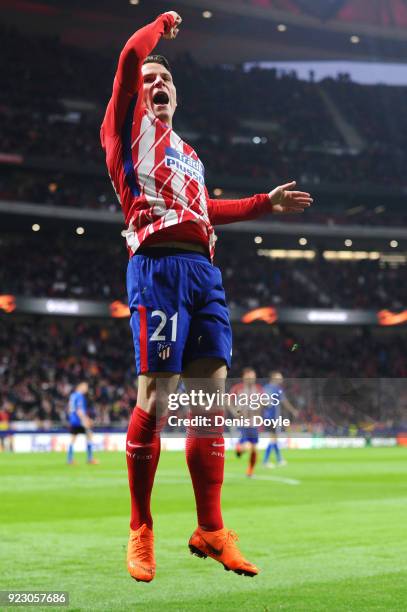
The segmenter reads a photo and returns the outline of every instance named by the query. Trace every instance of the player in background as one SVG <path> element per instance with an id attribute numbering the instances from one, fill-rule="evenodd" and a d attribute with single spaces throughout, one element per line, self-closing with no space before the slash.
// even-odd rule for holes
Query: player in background
<path id="1" fill-rule="evenodd" d="M 89 389 L 87 381 L 82 381 L 77 385 L 75 390 L 69 396 L 68 414 L 71 436 L 71 441 L 68 448 L 67 459 L 67 464 L 74 464 L 74 447 L 77 435 L 82 433 L 86 435 L 87 445 L 87 464 L 98 464 L 99 462 L 93 456 L 93 445 L 92 438 L 93 436 L 91 428 L 92 422 L 88 414 L 87 400 L 86 396 Z"/>
<path id="2" fill-rule="evenodd" d="M 249 454 L 249 463 L 246 472 L 247 477 L 253 476 L 255 466 L 257 462 L 257 446 L 259 439 L 258 428 L 249 426 L 241 428 L 240 437 L 235 449 L 236 455 L 240 458 L 246 450 Z M 256 382 L 257 377 L 254 368 L 247 367 L 242 370 L 242 381 L 232 386 L 229 392 L 231 394 L 236 394 L 237 398 L 241 396 L 249 398 L 254 394 L 259 395 L 265 392 L 263 387 Z M 239 408 L 238 403 L 235 410 L 242 416 L 249 419 L 255 414 L 259 414 L 259 411 L 253 410 L 249 406 Z M 250 404 L 250 400 L 247 402 Z"/>
<path id="3" fill-rule="evenodd" d="M 130 419 L 126 444 L 126 453 L 131 503 L 130 533 L 127 560 L 128 571 L 135 580 L 149 582 L 155 577 L 154 539 L 150 500 L 160 453 L 159 424 L 164 410 L 156 395 L 175 392 L 181 374 L 184 380 L 204 379 L 209 391 L 223 391 L 231 356 L 231 329 L 220 270 L 212 265 L 216 241 L 213 225 L 253 219 L 268 212 L 288 213 L 303 212 L 312 202 L 309 194 L 294 190 L 295 182 L 280 186 L 267 193 L 240 200 L 211 200 L 206 188 L 204 167 L 196 152 L 171 127 L 178 99 L 169 63 L 163 56 L 151 54 L 161 38 L 176 38 L 182 19 L 175 11 L 168 11 L 135 33 L 128 41 L 121 52 L 110 98 L 101 128 L 101 141 L 110 178 L 123 210 L 126 226 L 126 240 L 129 256 L 127 283 L 138 378 L 137 404 Z M 204 438 L 199 430 L 191 427 L 187 434 L 186 457 L 195 495 L 198 524 L 189 541 L 189 551 L 201 557 L 210 556 L 228 569 L 250 576 L 257 574 L 259 569 L 243 558 L 236 544 L 236 534 L 224 526 L 220 503 L 224 469 L 223 429 L 215 428 Z"/>
<path id="4" fill-rule="evenodd" d="M 10 424 L 10 420 L 11 406 L 6 399 L 3 406 L 4 407 L 0 406 L 0 452 L 4 451 L 8 451 L 12 452 L 14 450 L 13 439 L 13 432 L 9 430 Z"/>
<path id="5" fill-rule="evenodd" d="M 283 376 L 279 371 L 274 371 L 270 373 L 269 383 L 264 385 L 264 390 L 269 396 L 273 395 L 279 397 L 279 402 L 274 405 L 270 404 L 264 411 L 264 419 L 278 419 L 281 413 L 281 407 L 284 407 L 293 417 L 298 416 L 299 413 L 287 398 L 283 389 Z M 288 463 L 283 459 L 279 446 L 278 439 L 278 432 L 279 428 L 270 428 L 270 442 L 266 448 L 263 460 L 263 465 L 270 468 L 277 466 L 284 466 Z M 276 460 L 276 465 L 270 461 L 270 456 L 273 450 L 275 452 Z"/>

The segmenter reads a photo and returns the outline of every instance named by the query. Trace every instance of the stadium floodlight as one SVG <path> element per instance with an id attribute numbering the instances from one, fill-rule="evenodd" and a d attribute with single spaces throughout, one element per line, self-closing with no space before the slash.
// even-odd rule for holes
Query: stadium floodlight
<path id="1" fill-rule="evenodd" d="M 277 30 L 280 32 L 285 32 L 287 30 L 287 26 L 284 24 L 281 24 L 277 25 Z"/>
<path id="2" fill-rule="evenodd" d="M 206 10 L 202 12 L 202 17 L 206 19 L 208 19 L 212 17 L 213 15 L 212 11 Z"/>

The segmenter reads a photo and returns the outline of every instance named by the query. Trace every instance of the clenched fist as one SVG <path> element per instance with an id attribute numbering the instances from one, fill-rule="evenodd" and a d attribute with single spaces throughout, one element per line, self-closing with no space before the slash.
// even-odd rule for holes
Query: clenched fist
<path id="1" fill-rule="evenodd" d="M 170 15 L 175 19 L 173 27 L 164 33 L 163 37 L 166 39 L 171 40 L 175 39 L 179 31 L 179 27 L 182 21 L 182 19 L 180 15 L 174 11 L 169 11 L 164 14 L 168 14 Z"/>

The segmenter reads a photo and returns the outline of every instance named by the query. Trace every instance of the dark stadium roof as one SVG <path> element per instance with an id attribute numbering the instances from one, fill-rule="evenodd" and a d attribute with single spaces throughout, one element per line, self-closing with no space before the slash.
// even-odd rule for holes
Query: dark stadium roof
<path id="1" fill-rule="evenodd" d="M 169 56 L 186 51 L 193 53 L 201 62 L 226 63 L 256 60 L 308 60 L 327 59 L 386 60 L 405 61 L 407 54 L 407 0 L 178 0 L 174 3 L 167 0 L 139 0 L 139 5 L 131 5 L 129 0 L 2 0 L 3 22 L 16 25 L 25 31 L 58 35 L 65 42 L 84 47 L 96 48 L 110 52 L 117 49 L 131 32 L 152 19 L 161 12 L 172 9 L 178 10 L 184 18 L 182 35 L 173 43 L 165 45 Z M 211 10 L 212 18 L 203 18 L 202 10 Z M 357 44 L 351 42 L 351 36 L 358 36 L 360 40 Z M 276 28 L 280 25 L 287 29 L 280 31 Z"/>

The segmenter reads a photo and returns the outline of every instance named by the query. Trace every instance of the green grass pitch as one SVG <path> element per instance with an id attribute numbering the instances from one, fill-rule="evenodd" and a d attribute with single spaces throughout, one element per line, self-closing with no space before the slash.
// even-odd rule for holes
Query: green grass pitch
<path id="1" fill-rule="evenodd" d="M 124 455 L 116 453 L 100 454 L 100 466 L 86 466 L 83 455 L 76 455 L 80 465 L 67 467 L 62 454 L 0 454 L 0 590 L 65 590 L 70 592 L 70 610 L 141 611 L 246 611 L 303 610 L 307 612 L 377 610 L 394 611 L 407 609 L 407 448 L 367 448 L 351 450 L 286 451 L 288 465 L 275 471 L 260 467 L 254 480 L 245 479 L 246 457 L 239 460 L 230 453 L 227 459 L 223 501 L 225 524 L 238 532 L 243 553 L 263 570 L 256 578 L 239 577 L 210 559 L 202 560 L 190 555 L 187 546 L 188 539 L 195 526 L 195 512 L 191 485 L 182 453 L 162 453 L 153 498 L 156 542 L 157 576 L 151 584 L 136 583 L 127 574 L 124 561 L 128 527 L 128 497 Z M 67 608 L 39 608 L 46 610 Z"/>

